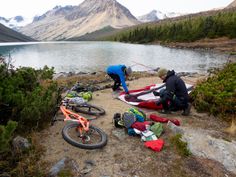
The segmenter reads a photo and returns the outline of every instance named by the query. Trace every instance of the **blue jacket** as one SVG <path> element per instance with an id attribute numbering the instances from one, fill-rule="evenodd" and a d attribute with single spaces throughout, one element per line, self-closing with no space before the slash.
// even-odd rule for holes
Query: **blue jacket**
<path id="1" fill-rule="evenodd" d="M 125 77 L 124 68 L 126 68 L 126 66 L 124 65 L 111 65 L 113 66 L 109 66 L 106 71 L 108 75 L 109 74 L 117 74 L 119 77 L 121 81 L 122 85 L 122 86 L 124 89 L 126 93 L 128 93 L 128 89 L 125 81 Z"/>

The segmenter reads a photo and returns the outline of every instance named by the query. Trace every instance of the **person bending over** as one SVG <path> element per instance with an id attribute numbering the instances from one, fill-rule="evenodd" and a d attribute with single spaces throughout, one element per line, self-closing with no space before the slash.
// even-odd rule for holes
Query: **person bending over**
<path id="1" fill-rule="evenodd" d="M 160 93 L 155 92 L 152 94 L 157 95 L 159 94 L 160 98 L 160 100 L 155 104 L 162 104 L 163 108 L 164 109 L 160 112 L 167 114 L 172 112 L 170 111 L 174 111 L 183 110 L 183 111 L 182 115 L 186 115 L 185 116 L 189 115 L 191 107 L 191 103 L 190 105 L 189 100 L 188 92 L 186 86 L 184 82 L 181 78 L 176 75 L 174 70 L 171 71 L 164 68 L 160 68 L 157 74 L 163 81 L 163 83 L 166 83 L 166 89 L 161 90 Z"/>
<path id="2" fill-rule="evenodd" d="M 114 84 L 112 88 L 113 91 L 121 90 L 120 87 L 121 83 L 122 84 L 122 88 L 123 87 L 126 94 L 129 94 L 128 88 L 125 81 L 128 76 L 132 73 L 132 71 L 131 67 L 127 67 L 124 65 L 112 65 L 108 67 L 106 71 L 109 76 L 114 80 Z"/>

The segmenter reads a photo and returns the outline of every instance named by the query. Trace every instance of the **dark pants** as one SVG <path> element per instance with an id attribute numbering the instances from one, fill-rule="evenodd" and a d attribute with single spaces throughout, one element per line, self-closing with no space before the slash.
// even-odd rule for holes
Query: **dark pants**
<path id="1" fill-rule="evenodd" d="M 115 91 L 120 87 L 121 83 L 121 81 L 119 75 L 115 74 L 108 74 L 114 81 L 114 86 L 113 84 L 112 90 Z"/>
<path id="2" fill-rule="evenodd" d="M 173 111 L 183 110 L 187 108 L 188 106 L 188 99 L 181 97 L 176 97 L 175 95 L 173 99 L 173 96 L 169 96 L 171 95 L 166 91 L 164 91 L 160 96 L 160 102 L 162 105 L 164 110 Z"/>

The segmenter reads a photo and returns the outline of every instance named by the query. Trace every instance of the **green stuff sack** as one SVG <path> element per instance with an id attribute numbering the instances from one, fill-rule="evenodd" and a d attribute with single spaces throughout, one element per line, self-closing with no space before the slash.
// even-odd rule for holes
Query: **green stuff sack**
<path id="1" fill-rule="evenodd" d="M 71 98 L 78 97 L 79 96 L 77 92 L 73 91 L 69 91 L 66 95 L 66 97 Z"/>
<path id="2" fill-rule="evenodd" d="M 150 130 L 158 137 L 160 137 L 160 135 L 161 135 L 163 131 L 163 127 L 161 123 L 157 122 L 159 123 L 155 123 L 155 124 L 151 126 Z"/>
<path id="3" fill-rule="evenodd" d="M 83 98 L 84 100 L 89 101 L 92 99 L 92 92 L 88 91 L 90 92 L 81 92 L 80 91 L 79 96 Z"/>
<path id="4" fill-rule="evenodd" d="M 138 122 L 144 122 L 146 120 L 146 116 L 145 113 L 140 110 L 136 108 L 131 108 L 127 111 L 134 114 Z"/>

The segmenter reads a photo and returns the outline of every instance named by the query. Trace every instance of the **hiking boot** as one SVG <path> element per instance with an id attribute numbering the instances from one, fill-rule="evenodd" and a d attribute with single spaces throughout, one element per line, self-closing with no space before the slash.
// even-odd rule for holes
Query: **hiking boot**
<path id="1" fill-rule="evenodd" d="M 171 111 L 167 110 L 162 110 L 160 111 L 159 112 L 159 113 L 164 114 L 171 114 Z"/>
<path id="2" fill-rule="evenodd" d="M 181 114 L 184 116 L 188 116 L 190 113 L 191 107 L 191 103 L 188 103 L 188 107 L 184 109 L 183 113 Z"/>

